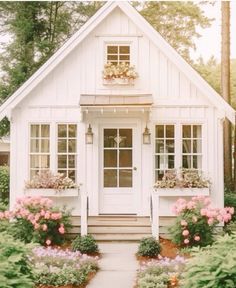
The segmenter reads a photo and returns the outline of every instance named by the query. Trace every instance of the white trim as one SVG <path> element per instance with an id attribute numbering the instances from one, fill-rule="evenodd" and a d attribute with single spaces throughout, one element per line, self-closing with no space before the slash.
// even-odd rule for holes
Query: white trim
<path id="1" fill-rule="evenodd" d="M 76 47 L 89 35 L 96 26 L 100 23 L 118 6 L 150 40 L 178 67 L 183 74 L 190 79 L 193 83 L 220 111 L 224 112 L 225 116 L 234 124 L 235 120 L 235 111 L 203 78 L 178 54 L 161 36 L 131 5 L 127 2 L 115 1 L 108 1 L 97 13 L 88 20 L 86 24 L 65 43 L 51 58 L 28 79 L 4 104 L 0 108 L 0 119 L 2 119 L 31 92 L 55 67 Z"/>

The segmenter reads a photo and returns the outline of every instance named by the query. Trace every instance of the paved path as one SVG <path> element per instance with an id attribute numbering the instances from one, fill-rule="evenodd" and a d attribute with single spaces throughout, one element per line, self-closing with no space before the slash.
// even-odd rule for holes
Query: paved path
<path id="1" fill-rule="evenodd" d="M 138 268 L 138 262 L 136 261 L 135 254 L 137 251 L 138 244 L 134 243 L 128 243 L 112 242 L 110 243 L 100 243 L 99 247 L 102 257 L 99 262 L 100 270 L 92 280 L 87 286 L 87 288 L 133 288 L 135 283 L 136 276 L 136 272 Z"/>

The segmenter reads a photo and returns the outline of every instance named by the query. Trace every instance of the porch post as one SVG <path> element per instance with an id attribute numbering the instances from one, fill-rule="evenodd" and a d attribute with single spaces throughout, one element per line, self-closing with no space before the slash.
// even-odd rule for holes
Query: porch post
<path id="1" fill-rule="evenodd" d="M 87 235 L 88 229 L 87 230 L 88 222 L 88 197 L 86 192 L 85 191 L 81 191 L 81 235 Z"/>
<path id="2" fill-rule="evenodd" d="M 159 240 L 159 195 L 156 193 L 152 193 L 152 236 Z"/>

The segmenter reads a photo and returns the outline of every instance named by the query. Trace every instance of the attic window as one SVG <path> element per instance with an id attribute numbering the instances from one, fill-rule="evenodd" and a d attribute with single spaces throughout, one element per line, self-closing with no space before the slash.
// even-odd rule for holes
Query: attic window
<path id="1" fill-rule="evenodd" d="M 130 64 L 130 47 L 131 46 L 122 44 L 120 45 L 115 44 L 113 45 L 107 45 L 107 58 L 106 56 L 107 63 L 111 63 L 115 65 L 122 63 L 125 63 Z"/>

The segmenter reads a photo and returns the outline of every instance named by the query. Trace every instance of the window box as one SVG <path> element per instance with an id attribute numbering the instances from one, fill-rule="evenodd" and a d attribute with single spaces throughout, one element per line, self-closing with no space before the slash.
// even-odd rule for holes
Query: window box
<path id="1" fill-rule="evenodd" d="M 154 194 L 156 194 L 160 196 L 172 197 L 176 197 L 183 196 L 181 197 L 188 196 L 199 196 L 197 195 L 209 196 L 210 194 L 210 189 L 208 188 L 182 188 L 177 187 L 173 188 L 155 188 L 154 190 Z"/>
<path id="2" fill-rule="evenodd" d="M 53 189 L 42 189 L 38 188 L 40 189 L 26 189 L 25 191 L 25 195 L 30 196 L 37 196 L 35 195 L 46 197 L 75 197 L 79 196 L 79 190 L 78 188 L 68 189 L 59 189 L 61 190 Z"/>
<path id="3" fill-rule="evenodd" d="M 103 79 L 103 85 L 112 86 L 116 85 L 123 86 L 134 85 L 134 79 L 132 78 L 113 78 L 111 79 Z"/>

